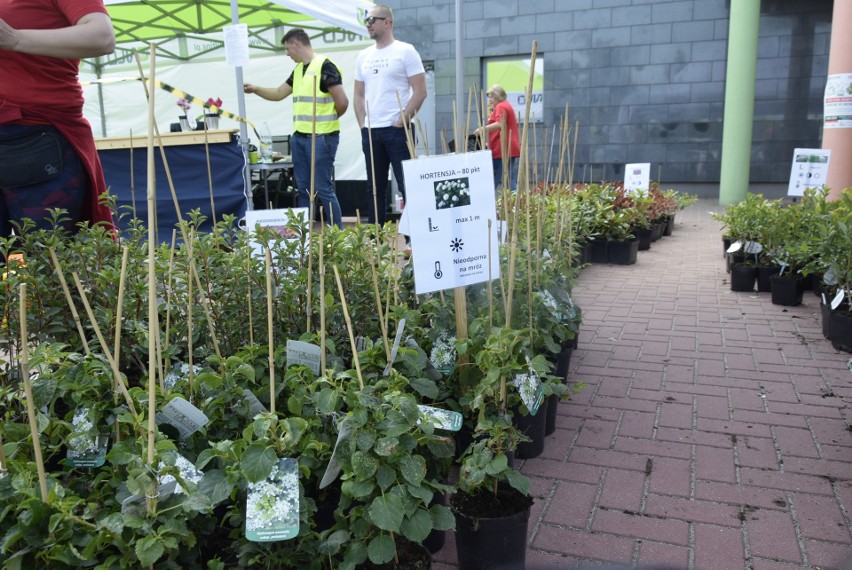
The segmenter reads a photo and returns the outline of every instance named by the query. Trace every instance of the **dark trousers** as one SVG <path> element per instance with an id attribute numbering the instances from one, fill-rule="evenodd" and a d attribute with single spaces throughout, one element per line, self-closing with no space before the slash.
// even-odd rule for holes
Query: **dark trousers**
<path id="1" fill-rule="evenodd" d="M 366 163 L 369 196 L 368 213 L 368 222 L 383 225 L 387 218 L 387 191 L 389 170 L 391 165 L 400 191 L 405 199 L 405 185 L 402 166 L 402 161 L 411 158 L 408 148 L 404 127 L 388 127 L 368 129 L 365 127 L 361 129 L 362 145 Z M 373 191 L 373 169 L 375 173 L 376 203 L 378 207 L 378 215 L 374 212 Z M 372 156 L 371 156 L 369 134 L 372 134 Z"/>

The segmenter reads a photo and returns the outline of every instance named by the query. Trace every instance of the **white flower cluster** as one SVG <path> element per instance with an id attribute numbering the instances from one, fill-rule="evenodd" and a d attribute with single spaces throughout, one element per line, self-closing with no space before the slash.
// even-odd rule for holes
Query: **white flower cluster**
<path id="1" fill-rule="evenodd" d="M 296 472 L 281 472 L 276 464 L 269 477 L 263 481 L 248 484 L 248 491 L 246 521 L 247 531 L 254 531 L 266 529 L 273 527 L 294 526 L 298 525 L 298 477 Z"/>
<path id="2" fill-rule="evenodd" d="M 97 434 L 91 421 L 88 415 L 89 410 L 85 407 L 80 407 L 75 412 L 72 421 L 73 433 L 76 434 L 69 438 L 67 456 L 72 459 L 77 458 L 94 453 L 98 452 L 97 438 Z"/>
<path id="3" fill-rule="evenodd" d="M 197 485 L 203 477 L 203 473 L 195 467 L 195 465 L 181 455 L 174 452 L 175 461 L 175 465 L 179 470 L 182 478 L 186 481 Z M 171 483 L 175 483 L 174 493 L 179 494 L 185 493 L 183 487 L 178 483 L 174 476 L 168 474 L 157 478 L 160 487 L 165 487 Z M 161 462 L 158 467 L 158 470 L 162 470 L 166 465 Z"/>
<path id="4" fill-rule="evenodd" d="M 165 387 L 170 390 L 174 388 L 178 381 L 181 380 L 189 375 L 190 369 L 189 364 L 185 363 L 177 363 L 172 368 L 170 372 L 163 379 Z M 193 365 L 193 374 L 197 374 L 201 372 L 202 369 L 198 366 Z"/>
<path id="5" fill-rule="evenodd" d="M 433 345 L 430 355 L 430 360 L 437 369 L 441 370 L 450 369 L 454 367 L 456 363 L 457 356 L 455 346 L 456 336 L 450 336 L 443 332 Z"/>
<path id="6" fill-rule="evenodd" d="M 537 397 L 538 392 L 540 385 L 540 379 L 534 369 L 531 366 L 526 374 L 515 374 L 513 377 L 513 383 L 518 390 L 522 400 L 528 410 L 532 409 Z"/>

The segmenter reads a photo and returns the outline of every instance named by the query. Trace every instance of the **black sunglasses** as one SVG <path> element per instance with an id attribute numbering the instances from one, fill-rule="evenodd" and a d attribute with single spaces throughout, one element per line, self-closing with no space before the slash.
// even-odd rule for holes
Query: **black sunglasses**
<path id="1" fill-rule="evenodd" d="M 374 24 L 376 20 L 386 20 L 389 18 L 385 17 L 381 17 L 371 16 L 365 19 L 365 24 L 369 26 Z"/>

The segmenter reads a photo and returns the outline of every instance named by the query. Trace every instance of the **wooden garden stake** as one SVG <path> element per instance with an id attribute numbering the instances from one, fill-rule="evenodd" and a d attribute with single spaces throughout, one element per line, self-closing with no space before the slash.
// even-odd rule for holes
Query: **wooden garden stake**
<path id="1" fill-rule="evenodd" d="M 360 389 L 364 390 L 364 386 L 358 354 L 356 347 L 353 329 L 347 306 L 343 288 L 336 264 L 333 269 L 338 290 L 341 300 L 341 304 L 346 324 L 355 367 Z"/>
<path id="2" fill-rule="evenodd" d="M 193 399 L 194 378 L 193 371 L 194 337 L 193 322 L 194 310 L 193 275 L 195 270 L 194 253 L 194 232 L 191 228 L 190 233 L 190 241 L 186 243 L 187 251 L 187 269 L 188 271 L 187 280 L 187 341 L 188 367 L 190 376 L 189 381 L 189 389 L 190 403 Z"/>
<path id="3" fill-rule="evenodd" d="M 91 353 L 82 324 L 69 290 L 67 283 L 56 255 L 55 248 L 51 246 L 48 249 L 52 263 L 59 279 L 63 292 L 69 307 L 83 345 L 84 351 L 88 357 Z"/>
<path id="4" fill-rule="evenodd" d="M 271 265 L 271 254 L 270 250 L 267 246 L 265 249 L 265 273 L 267 304 L 268 363 L 269 367 L 270 409 L 271 414 L 275 414 L 275 378 L 274 355 L 273 309 Z"/>
<path id="5" fill-rule="evenodd" d="M 365 102 L 366 118 L 368 133 L 368 141 L 370 156 L 370 163 L 372 186 L 372 194 L 374 209 L 374 223 L 378 226 L 378 221 L 377 190 L 375 174 L 375 169 L 373 149 L 370 114 L 369 101 Z"/>
<path id="6" fill-rule="evenodd" d="M 165 348 L 164 352 L 168 352 L 168 347 L 170 335 L 171 313 L 172 299 L 174 262 L 176 249 L 176 230 L 172 229 L 172 239 L 170 247 L 169 264 L 168 268 L 167 281 L 166 312 L 166 319 L 164 336 Z"/>
<path id="7" fill-rule="evenodd" d="M 319 234 L 319 266 L 320 322 L 320 364 L 321 374 L 325 376 L 326 370 L 326 316 L 325 293 L 325 276 L 324 253 L 324 230 L 325 224 L 323 214 L 321 210 L 321 226 Z"/>
<path id="8" fill-rule="evenodd" d="M 34 400 L 30 378 L 28 343 L 28 335 L 26 315 L 27 299 L 27 283 L 21 283 L 19 287 L 19 312 L 21 340 L 20 363 L 22 381 L 26 397 L 28 419 L 33 445 L 34 458 L 36 463 L 41 493 L 42 502 L 50 503 L 46 481 L 46 476 L 38 428 L 38 421 L 34 404 Z M 4 461 L 4 472 L 5 470 L 5 459 Z"/>
<path id="9" fill-rule="evenodd" d="M 309 206 L 308 234 L 312 236 L 312 230 L 315 213 L 314 208 L 316 195 L 315 188 L 315 159 L 316 137 L 316 116 L 317 78 L 315 74 L 313 77 L 313 112 L 312 123 L 311 146 L 310 180 L 309 197 L 310 201 Z M 312 257 L 311 250 L 309 246 L 308 251 L 308 268 L 307 291 L 306 316 L 307 322 L 306 327 L 306 331 L 312 330 Z"/>
<path id="10" fill-rule="evenodd" d="M 100 345 L 104 356 L 107 360 L 112 370 L 116 384 L 119 386 L 130 411 L 134 418 L 138 420 L 138 412 L 136 411 L 134 403 L 129 393 L 125 380 L 121 375 L 116 362 L 113 358 L 105 339 L 97 322 L 79 278 L 76 272 L 72 272 L 72 277 L 92 326 Z"/>
<path id="11" fill-rule="evenodd" d="M 252 251 L 250 247 L 246 247 L 247 256 L 246 257 L 246 273 L 248 286 L 247 289 L 247 304 L 249 327 L 249 340 L 250 346 L 254 346 L 253 325 L 251 284 L 252 286 L 251 277 L 251 261 Z"/>
<path id="12" fill-rule="evenodd" d="M 221 360 L 221 354 L 212 316 L 209 306 L 209 301 L 208 296 L 201 285 L 199 274 L 193 262 L 191 265 L 192 271 L 199 293 L 199 298 L 208 323 L 208 327 L 217 357 Z"/>
<path id="13" fill-rule="evenodd" d="M 121 329 L 123 309 L 124 295 L 126 280 L 126 274 L 129 257 L 129 250 L 127 246 L 122 246 L 122 260 L 116 311 L 116 318 L 114 343 L 113 352 L 113 360 L 119 363 L 121 340 Z M 118 385 L 114 383 L 113 391 L 114 405 L 118 407 L 118 394 L 120 389 Z M 121 435 L 120 426 L 118 422 L 115 423 L 115 433 L 116 441 L 121 441 Z"/>
<path id="14" fill-rule="evenodd" d="M 494 315 L 493 294 L 492 268 L 491 266 L 492 260 L 491 256 L 492 248 L 491 236 L 492 220 L 488 218 L 488 294 L 489 316 L 489 331 L 493 326 Z"/>
<path id="15" fill-rule="evenodd" d="M 374 296 L 378 313 L 380 327 L 386 354 L 386 358 L 389 363 L 391 354 L 389 343 L 387 326 L 389 325 L 385 320 L 385 313 L 383 310 L 375 261 L 370 254 L 369 260 L 372 276 Z M 376 250 L 376 254 L 378 257 L 378 250 Z"/>
<path id="16" fill-rule="evenodd" d="M 212 175 L 212 170 L 210 156 L 208 136 L 208 131 L 205 123 L 204 136 L 204 144 L 206 163 L 210 203 L 211 207 L 211 221 L 214 227 L 216 223 L 216 212 L 214 200 L 214 193 Z"/>

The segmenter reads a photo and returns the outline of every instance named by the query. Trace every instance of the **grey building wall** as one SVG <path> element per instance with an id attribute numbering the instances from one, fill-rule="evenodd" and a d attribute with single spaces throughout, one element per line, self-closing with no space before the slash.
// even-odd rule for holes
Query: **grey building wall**
<path id="1" fill-rule="evenodd" d="M 652 178 L 667 182 L 719 182 L 730 0 L 537 0 L 529 3 L 516 0 L 464 0 L 464 25 L 465 87 L 481 86 L 484 56 L 529 56 L 534 39 L 544 59 L 544 124 L 536 126 L 538 162 L 546 164 L 551 145 L 544 134 L 559 126 L 568 104 L 570 124 L 579 123 L 575 178 L 594 172 L 594 178 L 622 179 L 624 162 L 652 162 Z M 823 91 L 827 72 L 832 0 L 762 0 L 751 172 L 752 182 L 787 182 L 794 147 L 820 147 Z M 435 62 L 437 127 L 446 131 L 451 139 L 455 90 L 455 0 L 386 0 L 394 10 L 396 37 L 414 44 L 425 61 Z"/>

